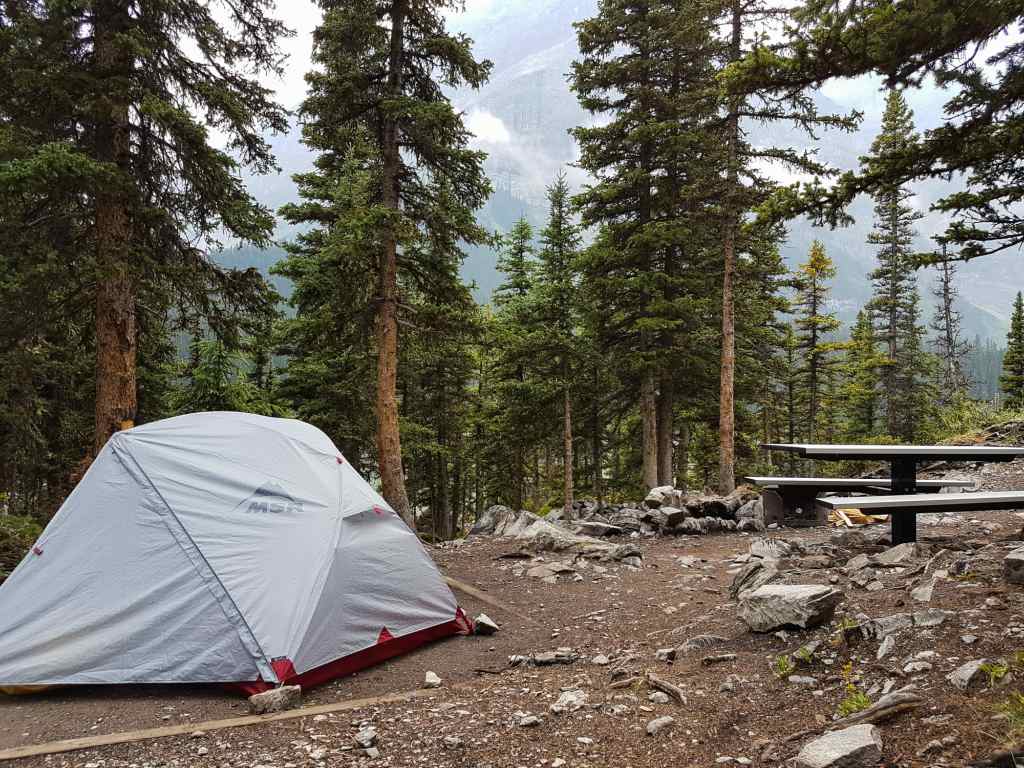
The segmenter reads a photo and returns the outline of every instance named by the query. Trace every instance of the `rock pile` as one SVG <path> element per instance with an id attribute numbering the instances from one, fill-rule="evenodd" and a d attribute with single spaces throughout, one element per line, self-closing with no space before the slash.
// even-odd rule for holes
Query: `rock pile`
<path id="1" fill-rule="evenodd" d="M 635 505 L 601 504 L 591 501 L 575 501 L 572 519 L 566 519 L 563 510 L 554 510 L 543 518 L 526 511 L 515 512 L 507 506 L 494 505 L 483 512 L 470 531 L 470 535 L 492 535 L 525 540 L 541 539 L 541 548 L 550 551 L 564 551 L 571 548 L 593 549 L 593 540 L 611 536 L 702 535 L 719 531 L 765 531 L 763 507 L 757 494 L 744 487 L 725 497 L 694 495 L 666 486 L 653 489 L 641 503 Z M 591 543 L 585 544 L 566 538 L 566 534 L 582 537 Z"/>

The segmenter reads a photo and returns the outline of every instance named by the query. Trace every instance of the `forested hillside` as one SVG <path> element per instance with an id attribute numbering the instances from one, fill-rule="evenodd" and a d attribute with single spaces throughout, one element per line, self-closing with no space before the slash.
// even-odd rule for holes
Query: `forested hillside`
<path id="1" fill-rule="evenodd" d="M 889 72 L 868 57 L 815 70 L 803 30 L 828 21 L 813 6 L 780 15 L 767 3 L 696 2 L 614 0 L 483 3 L 463 14 L 449 3 L 324 3 L 308 40 L 309 72 L 289 114 L 266 83 L 285 75 L 279 47 L 286 30 L 255 0 L 245 0 L 240 31 L 195 2 L 138 15 L 114 1 L 97 15 L 68 5 L 41 16 L 31 7 L 2 15 L 2 61 L 14 75 L 3 92 L 2 179 L 4 366 L 3 479 L 7 509 L 47 519 L 112 433 L 177 413 L 221 409 L 294 416 L 321 428 L 410 524 L 448 538 L 491 502 L 571 514 L 577 498 L 621 499 L 658 485 L 726 491 L 770 460 L 757 446 L 769 440 L 925 441 L 942 439 L 994 418 L 1019 396 L 1019 259 L 1012 165 L 998 164 L 1013 145 L 991 118 L 990 91 L 1015 54 L 997 26 L 979 37 L 996 58 L 966 75 L 929 65 L 924 76 Z M 985 124 L 947 119 L 942 112 L 989 115 Z M 69 31 L 83 26 L 96 29 L 96 46 Z M 179 49 L 176 34 L 196 40 L 198 53 Z M 65 90 L 72 74 L 82 93 Z"/>

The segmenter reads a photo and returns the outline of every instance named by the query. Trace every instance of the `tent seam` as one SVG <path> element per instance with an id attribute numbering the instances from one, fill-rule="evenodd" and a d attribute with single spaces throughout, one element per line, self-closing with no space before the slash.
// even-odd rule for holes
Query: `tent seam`
<path id="1" fill-rule="evenodd" d="M 245 634 L 259 652 L 253 656 L 257 663 L 257 669 L 263 675 L 269 670 L 277 680 L 271 662 L 233 598 L 203 553 L 178 518 L 176 513 L 152 481 L 144 469 L 135 457 L 127 453 L 136 468 L 159 499 L 177 526 L 177 530 L 165 521 L 165 525 L 175 541 L 192 564 L 220 607 L 228 621 L 235 629 L 243 646 L 249 646 L 239 629 L 239 621 L 245 630 Z M 233 619 L 230 611 L 224 609 L 224 599 L 226 599 L 237 616 L 237 620 Z M 205 569 L 206 573 L 198 567 L 192 552 L 198 557 Z M 125 464 L 119 452 L 115 450 L 114 455 L 121 464 Z M 179 536 L 183 534 L 191 547 L 185 547 Z M 211 576 L 223 597 L 210 584 Z M 265 670 L 259 669 L 261 660 Z"/>

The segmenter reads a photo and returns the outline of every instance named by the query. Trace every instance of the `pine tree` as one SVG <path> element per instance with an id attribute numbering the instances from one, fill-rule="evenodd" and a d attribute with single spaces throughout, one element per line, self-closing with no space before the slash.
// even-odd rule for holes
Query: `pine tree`
<path id="1" fill-rule="evenodd" d="M 0 122 L 5 126 L 0 148 L 0 194 L 11 201 L 33 199 L 25 208 L 1 204 L 0 230 L 45 242 L 67 269 L 54 275 L 69 285 L 86 284 L 68 312 L 86 312 L 93 318 L 95 341 L 95 398 L 93 452 L 98 452 L 112 433 L 138 420 L 139 307 L 174 304 L 179 323 L 195 313 L 220 336 L 234 336 L 237 316 L 225 308 L 264 314 L 272 308 L 256 272 L 231 274 L 217 267 L 207 255 L 224 235 L 261 246 L 269 243 L 273 218 L 247 194 L 238 170 L 243 163 L 262 173 L 272 169 L 272 158 L 263 131 L 286 129 L 285 114 L 258 79 L 261 74 L 280 72 L 278 42 L 285 28 L 268 14 L 264 0 L 227 3 L 104 0 L 93 3 L 13 3 L 0 12 L 0 65 L 7 75 L 0 93 Z M 215 126 L 225 149 L 215 148 L 206 125 Z"/>
<path id="2" fill-rule="evenodd" d="M 843 383 L 840 394 L 845 418 L 844 432 L 852 442 L 865 442 L 876 435 L 880 413 L 879 368 L 884 361 L 877 351 L 874 325 L 868 312 L 862 309 L 858 314 L 852 329 L 850 341 L 846 347 L 842 367 Z"/>
<path id="3" fill-rule="evenodd" d="M 939 402 L 943 404 L 956 403 L 966 398 L 972 384 L 964 369 L 966 359 L 972 348 L 961 336 L 961 316 L 955 305 L 959 293 L 956 284 L 956 265 L 947 256 L 944 242 L 942 258 L 936 266 L 938 273 L 932 293 L 937 301 L 931 327 L 935 334 L 931 345 L 939 362 L 939 376 L 938 380 Z"/>
<path id="4" fill-rule="evenodd" d="M 907 2 L 903 0 L 860 0 L 855 3 L 837 3 L 832 0 L 804 0 L 791 7 L 785 34 L 766 39 L 724 77 L 728 90 L 739 95 L 758 92 L 781 96 L 808 86 L 818 87 L 833 78 L 850 79 L 871 73 L 882 78 L 890 88 L 916 87 L 929 78 L 948 94 L 943 113 L 949 116 L 900 153 L 865 163 L 828 188 L 813 181 L 803 186 L 804 195 L 790 196 L 779 214 L 789 216 L 806 211 L 814 212 L 816 220 L 833 224 L 849 218 L 844 209 L 859 195 L 921 179 L 962 177 L 966 183 L 933 206 L 951 217 L 943 239 L 962 246 L 960 257 L 967 258 L 1018 247 L 1024 242 L 1024 219 L 1017 204 L 1024 179 L 1024 167 L 1019 162 L 1019 137 L 1024 129 L 1024 95 L 1019 87 L 1024 61 L 1024 42 L 1003 32 L 1019 27 L 1024 17 L 1020 3 L 999 0 Z"/>
<path id="5" fill-rule="evenodd" d="M 707 353 L 691 341 L 700 328 L 706 305 L 711 209 L 721 188 L 722 146 L 717 117 L 720 104 L 714 78 L 716 44 L 710 6 L 705 2 L 602 0 L 597 15 L 576 25 L 581 56 L 573 65 L 572 85 L 582 107 L 607 119 L 573 131 L 582 151 L 579 163 L 596 179 L 575 198 L 585 225 L 600 227 L 598 246 L 587 250 L 585 273 L 588 294 L 606 308 L 606 322 L 600 332 L 606 353 L 613 354 L 631 380 L 620 394 L 638 401 L 641 430 L 641 478 L 645 488 L 673 482 L 675 415 L 681 400 L 697 388 L 677 382 L 679 370 L 697 370 L 693 358 Z"/>
<path id="6" fill-rule="evenodd" d="M 893 438 L 907 431 L 899 426 L 909 418 L 900 408 L 914 399 L 904 390 L 913 373 L 900 367 L 908 363 L 906 351 L 918 334 L 918 326 L 909 318 L 916 313 L 918 294 L 915 280 L 912 247 L 916 232 L 914 224 L 922 215 L 906 203 L 913 194 L 902 185 L 888 185 L 874 193 L 874 228 L 868 237 L 868 243 L 877 247 L 878 266 L 870 275 L 874 288 L 874 295 L 869 305 L 876 328 L 876 337 L 886 351 L 881 373 L 881 384 L 887 432 Z M 873 157 L 884 158 L 901 153 L 916 140 L 913 124 L 913 116 L 901 92 L 893 90 L 888 95 L 880 132 L 871 147 Z"/>
<path id="7" fill-rule="evenodd" d="M 801 86 L 779 94 L 768 94 L 766 89 L 751 88 L 745 92 L 735 89 L 726 94 L 722 115 L 726 157 L 724 175 L 726 186 L 721 198 L 719 217 L 722 273 L 720 394 L 719 399 L 719 429 L 720 437 L 719 492 L 728 493 L 735 489 L 736 408 L 735 403 L 736 355 L 735 280 L 737 259 L 747 227 L 743 221 L 747 212 L 765 203 L 774 186 L 759 169 L 766 163 L 779 163 L 815 176 L 830 176 L 833 171 L 815 159 L 812 152 L 801 152 L 786 146 L 765 146 L 748 140 L 744 124 L 783 124 L 813 135 L 818 128 L 828 126 L 850 131 L 855 123 L 849 118 L 818 114 L 813 100 Z M 716 0 L 716 16 L 722 31 L 719 62 L 724 66 L 735 65 L 766 36 L 766 23 L 786 15 L 789 11 L 764 0 Z"/>
<path id="8" fill-rule="evenodd" d="M 836 342 L 827 340 L 841 326 L 835 314 L 827 312 L 830 291 L 827 283 L 835 277 L 837 270 L 820 241 L 815 240 L 812 244 L 807 261 L 798 267 L 795 277 L 796 294 L 794 305 L 796 311 L 797 349 L 802 357 L 799 392 L 804 408 L 805 437 L 808 443 L 818 441 L 820 434 L 824 386 L 831 381 L 835 362 L 832 356 L 837 349 Z"/>
<path id="9" fill-rule="evenodd" d="M 535 351 L 544 350 L 557 364 L 552 376 L 558 383 L 562 401 L 563 433 L 563 476 L 564 498 L 563 506 L 565 519 L 573 518 L 574 484 L 573 478 L 574 458 L 572 408 L 572 391 L 579 351 L 577 346 L 579 315 L 577 304 L 577 260 L 581 240 L 579 230 L 572 220 L 568 185 L 562 173 L 548 191 L 549 215 L 547 224 L 540 234 L 538 278 L 535 284 L 533 341 Z"/>
<path id="10" fill-rule="evenodd" d="M 377 364 L 376 373 L 377 456 L 384 498 L 411 524 L 415 524 L 404 480 L 399 422 L 398 386 L 400 286 L 404 278 L 429 282 L 431 255 L 450 254 L 460 241 L 469 245 L 485 243 L 487 236 L 474 220 L 473 211 L 485 202 L 490 190 L 482 169 L 483 154 L 468 148 L 469 134 L 443 89 L 463 86 L 478 88 L 487 78 L 491 64 L 473 59 L 469 38 L 447 32 L 444 13 L 451 3 L 441 0 L 411 3 L 407 0 L 320 1 L 325 18 L 314 34 L 314 70 L 307 75 L 309 94 L 302 107 L 304 142 L 313 150 L 341 160 L 355 144 L 370 141 L 376 161 L 369 205 L 360 218 L 373 230 L 373 274 Z M 441 211 L 435 196 L 440 184 L 446 189 L 447 210 Z M 306 221 L 318 223 L 312 211 Z"/>
<path id="11" fill-rule="evenodd" d="M 1008 408 L 1017 409 L 1024 409 L 1024 296 L 1019 291 L 1015 300 L 1011 321 L 1011 324 L 1007 339 L 1007 347 L 1003 360 L 1002 374 L 999 380 L 999 387 L 1005 399 L 1005 404 Z"/>

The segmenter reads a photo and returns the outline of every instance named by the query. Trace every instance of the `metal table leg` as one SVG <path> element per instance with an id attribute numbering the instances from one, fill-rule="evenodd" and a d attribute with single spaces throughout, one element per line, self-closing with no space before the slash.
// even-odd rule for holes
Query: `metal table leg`
<path id="1" fill-rule="evenodd" d="M 909 458 L 899 458 L 892 461 L 891 469 L 892 491 L 893 495 L 907 495 L 916 493 L 916 460 Z M 902 543 L 915 542 L 917 538 L 917 522 L 915 514 L 909 511 L 904 513 L 894 512 L 890 514 L 891 526 L 891 539 L 894 546 Z"/>

